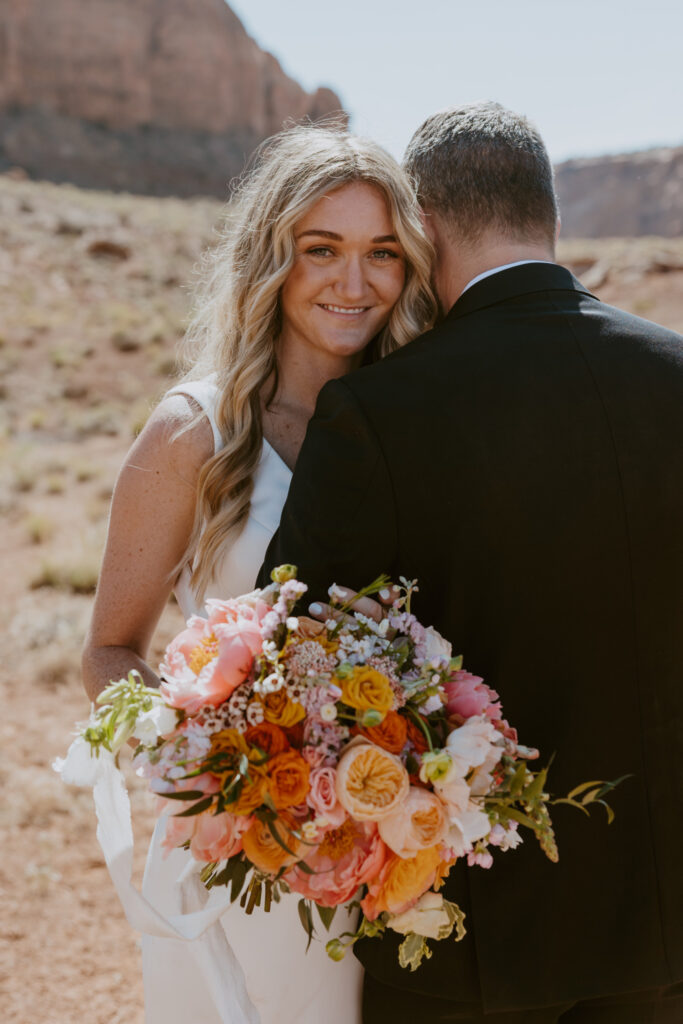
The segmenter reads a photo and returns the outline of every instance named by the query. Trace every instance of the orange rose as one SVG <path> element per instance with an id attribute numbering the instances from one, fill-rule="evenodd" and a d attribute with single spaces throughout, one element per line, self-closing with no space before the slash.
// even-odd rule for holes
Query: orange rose
<path id="1" fill-rule="evenodd" d="M 280 690 L 273 692 L 259 698 L 264 708 L 264 715 L 265 721 L 286 728 L 294 725 L 305 717 L 306 713 L 302 705 L 290 699 L 285 689 L 281 688 Z"/>
<path id="2" fill-rule="evenodd" d="M 407 738 L 410 740 L 418 754 L 424 753 L 428 748 L 428 743 L 422 730 L 410 719 L 406 719 L 407 731 Z"/>
<path id="3" fill-rule="evenodd" d="M 249 767 L 250 780 L 245 780 L 238 798 L 234 803 L 227 805 L 230 812 L 236 815 L 249 815 L 263 803 L 267 792 L 267 780 L 261 769 Z"/>
<path id="4" fill-rule="evenodd" d="M 291 750 L 278 754 L 269 761 L 267 767 L 270 794 L 276 808 L 281 809 L 298 805 L 304 802 L 309 790 L 309 777 L 310 767 L 307 761 L 295 750 Z"/>
<path id="5" fill-rule="evenodd" d="M 365 737 L 378 746 L 394 754 L 400 754 L 406 744 L 407 734 L 407 723 L 405 718 L 395 711 L 388 711 L 380 725 L 376 726 L 363 728 L 358 730 L 359 734 Z"/>
<path id="6" fill-rule="evenodd" d="M 359 737 L 350 744 L 342 755 L 337 767 L 336 789 L 338 800 L 355 820 L 378 821 L 392 813 L 407 796 L 409 789 L 409 779 L 405 768 L 398 757 Z"/>
<path id="7" fill-rule="evenodd" d="M 385 713 L 390 710 L 394 701 L 394 696 L 389 679 L 384 675 L 376 670 L 365 666 L 357 666 L 352 672 L 342 680 L 342 700 L 348 705 L 361 711 L 374 710 Z"/>
<path id="8" fill-rule="evenodd" d="M 367 894 L 361 903 L 361 907 L 368 920 L 374 920 L 382 913 L 386 911 L 393 914 L 402 913 L 412 905 L 433 883 L 442 860 L 441 850 L 438 845 L 419 851 L 413 858 L 405 859 L 393 854 L 389 855 L 377 879 L 369 884 Z"/>
<path id="9" fill-rule="evenodd" d="M 249 860 L 264 873 L 274 875 L 283 867 L 289 867 L 305 855 L 306 847 L 288 830 L 296 828 L 296 822 L 290 816 L 283 814 L 272 824 L 283 844 L 293 852 L 289 854 L 273 836 L 268 825 L 256 818 L 252 825 L 242 838 L 243 850 Z"/>
<path id="10" fill-rule="evenodd" d="M 231 813 L 238 815 L 249 815 L 262 804 L 266 790 L 265 769 L 258 763 L 261 759 L 257 750 L 249 748 L 246 738 L 235 729 L 226 729 L 212 736 L 210 756 L 220 754 L 235 755 L 231 765 L 223 771 L 213 769 L 213 773 L 220 781 L 221 789 L 225 791 L 238 772 L 237 757 L 246 754 L 249 761 L 248 771 L 250 778 L 244 780 L 237 800 L 226 805 Z"/>
<path id="11" fill-rule="evenodd" d="M 289 745 L 286 735 L 280 727 L 269 722 L 264 721 L 258 725 L 248 727 L 244 735 L 246 742 L 257 747 L 270 757 L 279 754 L 288 749 Z"/>

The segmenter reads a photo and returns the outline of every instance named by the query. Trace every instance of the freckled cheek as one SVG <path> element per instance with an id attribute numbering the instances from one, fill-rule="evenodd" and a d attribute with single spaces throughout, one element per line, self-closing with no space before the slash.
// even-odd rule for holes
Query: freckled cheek
<path id="1" fill-rule="evenodd" d="M 387 271 L 376 283 L 376 290 L 386 304 L 392 306 L 397 302 L 400 297 L 405 285 L 406 274 L 404 266 L 396 266 Z"/>

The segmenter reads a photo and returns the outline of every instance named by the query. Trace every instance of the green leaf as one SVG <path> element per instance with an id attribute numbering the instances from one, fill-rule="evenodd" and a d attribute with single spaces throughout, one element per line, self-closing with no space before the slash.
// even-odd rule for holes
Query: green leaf
<path id="1" fill-rule="evenodd" d="M 284 850 L 292 856 L 296 858 L 297 854 L 286 845 L 279 835 L 272 820 L 268 819 L 266 822 L 273 837 Z M 309 868 L 307 873 L 311 873 Z"/>
<path id="2" fill-rule="evenodd" d="M 239 858 L 235 860 L 232 872 L 232 878 L 230 898 L 233 904 L 240 894 L 245 882 L 248 870 L 248 864 L 243 860 Z"/>
<path id="3" fill-rule="evenodd" d="M 527 767 L 526 762 L 521 762 L 516 769 L 509 783 L 509 789 L 512 796 L 516 797 L 520 796 L 524 788 L 527 774 Z"/>
<path id="4" fill-rule="evenodd" d="M 336 907 L 326 907 L 317 905 L 317 912 L 324 927 L 328 932 L 336 913 Z"/>
<path id="5" fill-rule="evenodd" d="M 173 817 L 187 817 L 196 815 L 202 813 L 210 808 L 214 799 L 213 795 L 209 795 L 192 806 L 178 813 Z"/>
<path id="6" fill-rule="evenodd" d="M 540 798 L 544 790 L 547 777 L 547 768 L 537 774 L 523 792 L 522 797 L 523 801 L 527 803 Z"/>
<path id="7" fill-rule="evenodd" d="M 576 787 L 568 793 L 567 798 L 570 802 L 580 794 L 593 787 L 600 787 L 603 783 L 600 781 L 592 781 L 583 783 Z"/>
<path id="8" fill-rule="evenodd" d="M 306 948 L 307 953 L 313 937 L 314 929 L 312 915 L 310 907 L 308 903 L 305 899 L 300 899 L 298 903 L 298 911 L 300 920 L 308 937 L 308 942 Z"/>
<path id="9" fill-rule="evenodd" d="M 163 793 L 163 799 L 180 800 L 196 800 L 204 798 L 205 795 L 203 791 L 195 790 L 188 790 L 184 791 L 171 793 Z"/>
<path id="10" fill-rule="evenodd" d="M 417 970 L 421 964 L 423 959 L 432 957 L 432 953 L 424 937 L 413 933 L 409 933 L 400 945 L 398 950 L 400 966 L 404 968 L 408 967 L 412 971 Z"/>
<path id="11" fill-rule="evenodd" d="M 506 806 L 503 813 L 508 817 L 529 828 L 535 832 L 537 829 L 537 825 L 533 820 L 514 807 Z"/>

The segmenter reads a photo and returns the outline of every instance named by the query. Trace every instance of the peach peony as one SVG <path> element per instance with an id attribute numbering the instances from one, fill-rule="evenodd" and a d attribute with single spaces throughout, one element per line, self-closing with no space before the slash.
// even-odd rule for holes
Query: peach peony
<path id="1" fill-rule="evenodd" d="M 449 824 L 443 803 L 433 792 L 412 786 L 406 798 L 394 812 L 380 821 L 378 826 L 381 837 L 388 847 L 401 858 L 411 858 L 420 850 L 433 846 L 443 841 L 448 831 Z"/>
<path id="2" fill-rule="evenodd" d="M 352 817 L 358 820 L 378 821 L 392 813 L 407 796 L 410 786 L 407 771 L 398 757 L 359 737 L 350 744 L 342 755 L 337 766 L 336 790 L 339 801 Z"/>
<path id="3" fill-rule="evenodd" d="M 394 696 L 389 679 L 383 674 L 374 669 L 363 666 L 357 666 L 350 675 L 346 676 L 342 681 L 342 700 L 348 705 L 358 710 L 374 710 L 385 713 L 391 709 L 394 701 Z"/>
<path id="4" fill-rule="evenodd" d="M 349 901 L 362 884 L 377 876 L 386 858 L 388 852 L 373 823 L 362 823 L 347 819 L 341 826 L 327 832 L 319 846 L 304 859 L 313 871 L 312 875 L 295 866 L 283 878 L 293 891 L 324 906 L 335 906 Z"/>
<path id="5" fill-rule="evenodd" d="M 194 616 L 188 621 L 187 628 L 168 645 L 160 671 L 162 678 L 160 690 L 165 700 L 175 708 L 181 708 L 191 714 L 196 712 L 204 705 L 218 705 L 227 699 L 239 684 L 249 676 L 255 656 L 262 651 L 262 642 L 260 622 L 262 608 L 238 602 L 208 601 L 209 619 Z"/>
<path id="6" fill-rule="evenodd" d="M 268 825 L 256 818 L 242 837 L 243 850 L 249 860 L 264 873 L 275 875 L 283 867 L 289 867 L 303 856 L 307 848 L 290 832 L 298 826 L 293 818 L 284 813 L 272 824 L 283 844 L 291 850 L 291 854 L 287 852 L 273 836 Z"/>
<path id="7" fill-rule="evenodd" d="M 390 853 L 378 877 L 368 885 L 368 892 L 360 905 L 368 920 L 374 920 L 382 913 L 386 911 L 392 914 L 401 914 L 415 903 L 423 893 L 432 886 L 442 859 L 440 847 L 436 846 L 419 851 L 413 858 L 405 859 Z"/>

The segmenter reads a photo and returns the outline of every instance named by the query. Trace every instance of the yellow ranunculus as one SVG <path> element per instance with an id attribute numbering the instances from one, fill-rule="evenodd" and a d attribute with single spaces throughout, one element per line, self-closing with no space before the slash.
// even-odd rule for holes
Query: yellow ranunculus
<path id="1" fill-rule="evenodd" d="M 342 680 L 342 700 L 348 705 L 361 711 L 374 710 L 385 713 L 391 709 L 394 701 L 394 696 L 389 679 L 384 675 L 376 670 L 365 666 L 357 666 L 352 672 Z"/>

